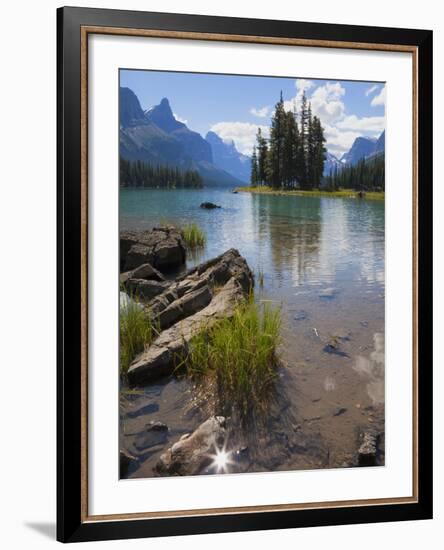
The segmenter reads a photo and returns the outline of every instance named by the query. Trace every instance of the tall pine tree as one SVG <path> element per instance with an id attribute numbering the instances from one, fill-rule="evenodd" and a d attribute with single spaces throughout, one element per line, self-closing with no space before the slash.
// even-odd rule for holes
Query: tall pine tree
<path id="1" fill-rule="evenodd" d="M 262 185 L 266 183 L 274 188 L 293 188 L 310 189 L 320 186 L 323 176 L 323 171 L 325 156 L 325 138 L 320 119 L 312 114 L 311 105 L 308 101 L 304 92 L 302 97 L 300 113 L 296 113 L 295 109 L 291 112 L 287 112 L 284 107 L 282 92 L 276 105 L 271 121 L 270 136 L 268 144 L 259 127 L 256 137 L 256 145 L 253 152 L 251 182 Z M 297 117 L 300 121 L 298 126 Z"/>
<path id="2" fill-rule="evenodd" d="M 267 140 L 263 136 L 260 128 L 258 128 L 257 137 L 257 146 L 258 168 L 258 183 L 263 186 L 267 180 L 267 167 L 268 147 Z"/>
<path id="3" fill-rule="evenodd" d="M 257 185 L 259 181 L 258 166 L 258 161 L 256 151 L 256 146 L 254 146 L 251 161 L 251 173 L 250 182 L 252 186 L 256 186 Z"/>
<path id="4" fill-rule="evenodd" d="M 268 168 L 268 178 L 273 188 L 278 188 L 282 186 L 283 168 L 283 157 L 286 121 L 286 113 L 284 107 L 283 97 L 281 92 L 280 98 L 275 107 L 274 113 L 272 117 L 271 124 L 269 145 Z"/>

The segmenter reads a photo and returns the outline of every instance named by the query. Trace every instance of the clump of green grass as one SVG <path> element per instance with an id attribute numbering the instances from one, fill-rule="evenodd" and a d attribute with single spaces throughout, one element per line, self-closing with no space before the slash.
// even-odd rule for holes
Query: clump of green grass
<path id="1" fill-rule="evenodd" d="M 131 363 L 139 352 L 144 350 L 145 346 L 150 344 L 155 335 L 155 330 L 152 322 L 148 314 L 135 301 L 131 300 L 120 310 L 120 370 L 121 374 L 126 374 Z"/>
<path id="2" fill-rule="evenodd" d="M 201 248 L 206 244 L 206 235 L 204 231 L 195 223 L 190 224 L 186 225 L 182 228 L 182 235 L 187 245 L 190 249 Z"/>
<path id="3" fill-rule="evenodd" d="M 189 353 L 184 362 L 188 373 L 194 378 L 199 379 L 210 377 L 215 379 L 220 401 L 226 406 L 235 405 L 241 414 L 245 414 L 254 407 L 262 404 L 276 374 L 276 349 L 280 340 L 281 313 L 279 308 L 272 307 L 269 303 L 258 304 L 251 298 L 247 301 L 239 305 L 231 318 L 221 320 L 212 327 L 202 332 L 191 340 Z"/>

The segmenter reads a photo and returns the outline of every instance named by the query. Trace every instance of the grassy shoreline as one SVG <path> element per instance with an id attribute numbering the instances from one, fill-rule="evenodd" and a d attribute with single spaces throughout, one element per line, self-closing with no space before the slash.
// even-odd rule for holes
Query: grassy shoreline
<path id="1" fill-rule="evenodd" d="M 274 189 L 268 186 L 244 186 L 236 188 L 236 191 L 241 192 L 247 192 L 257 194 L 265 194 L 289 196 L 327 197 L 334 198 L 358 198 L 358 192 L 351 189 L 344 189 L 336 191 L 312 190 L 284 190 Z M 370 200 L 385 200 L 385 192 L 381 191 L 379 192 L 373 191 L 375 192 L 365 192 L 363 199 Z"/>
<path id="2" fill-rule="evenodd" d="M 214 379 L 217 386 L 217 394 L 224 397 L 224 406 L 235 406 L 242 416 L 255 407 L 261 407 L 272 382 L 276 375 L 277 361 L 276 352 L 280 339 L 281 315 L 280 308 L 274 307 L 267 303 L 258 304 L 251 295 L 246 301 L 238 304 L 232 317 L 224 318 L 208 329 L 203 328 L 191 341 L 188 355 L 182 360 L 188 375 L 197 380 L 205 380 Z"/>

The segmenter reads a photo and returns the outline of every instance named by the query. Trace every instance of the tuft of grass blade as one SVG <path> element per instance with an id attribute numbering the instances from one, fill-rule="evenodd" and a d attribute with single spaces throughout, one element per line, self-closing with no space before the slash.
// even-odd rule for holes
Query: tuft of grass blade
<path id="1" fill-rule="evenodd" d="M 134 300 L 130 299 L 126 305 L 120 309 L 120 372 L 125 376 L 131 363 L 138 354 L 143 351 L 145 347 L 151 343 L 155 335 L 154 327 L 148 314 Z"/>
<path id="2" fill-rule="evenodd" d="M 182 228 L 182 235 L 187 245 L 190 249 L 200 248 L 206 245 L 206 235 L 204 231 L 195 223 L 190 224 L 186 225 Z"/>
<path id="3" fill-rule="evenodd" d="M 281 311 L 267 303 L 258 304 L 252 298 L 239 305 L 231 318 L 222 320 L 209 329 L 203 331 L 192 339 L 187 356 L 184 363 L 190 376 L 196 379 L 212 376 L 216 379 L 219 397 L 226 405 L 235 404 L 241 413 L 247 413 L 248 409 L 261 404 L 276 374 L 276 350 L 280 340 Z"/>

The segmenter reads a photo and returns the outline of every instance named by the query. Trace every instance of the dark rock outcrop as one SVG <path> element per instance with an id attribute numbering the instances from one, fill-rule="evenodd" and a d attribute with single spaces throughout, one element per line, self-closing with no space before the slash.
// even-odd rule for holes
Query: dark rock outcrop
<path id="1" fill-rule="evenodd" d="M 169 282 L 161 282 L 153 280 L 149 280 L 130 278 L 125 283 L 125 287 L 130 295 L 135 296 L 141 299 L 146 300 L 150 300 L 163 292 L 169 286 Z"/>
<path id="2" fill-rule="evenodd" d="M 163 454 L 162 454 L 156 467 L 157 471 L 161 474 L 194 475 L 201 473 L 205 470 L 211 468 L 217 450 L 223 443 L 226 435 L 225 424 L 225 418 L 220 416 L 211 417 L 202 424 L 191 434 L 184 435 Z"/>
<path id="3" fill-rule="evenodd" d="M 169 285 L 165 278 L 159 271 L 152 267 L 149 263 L 145 263 L 131 271 L 120 274 L 120 282 L 125 288 L 129 295 L 136 296 L 140 299 L 145 300 L 150 300 L 164 291 Z"/>
<path id="4" fill-rule="evenodd" d="M 185 263 L 186 255 L 185 244 L 181 234 L 176 228 L 170 227 L 156 227 L 149 231 L 137 232 L 123 232 L 120 236 L 120 264 L 121 270 L 125 272 L 134 270 L 148 263 L 157 270 L 165 272 L 179 267 Z"/>
<path id="5" fill-rule="evenodd" d="M 372 466 L 376 465 L 378 436 L 372 432 L 366 432 L 362 435 L 361 444 L 358 451 L 358 460 L 360 466 Z"/>
<path id="6" fill-rule="evenodd" d="M 184 276 L 171 283 L 166 290 L 151 301 L 146 307 L 155 325 L 159 325 L 163 331 L 144 352 L 135 358 L 128 371 L 129 384 L 141 384 L 171 374 L 186 354 L 190 340 L 204 328 L 209 328 L 220 319 L 232 316 L 237 303 L 247 296 L 253 285 L 253 276 L 244 258 L 234 249 L 230 249 L 226 253 L 191 270 Z"/>
<path id="7" fill-rule="evenodd" d="M 217 209 L 222 207 L 211 202 L 204 202 L 200 204 L 200 208 L 207 209 Z"/>
<path id="8" fill-rule="evenodd" d="M 165 281 L 165 277 L 157 270 L 148 263 L 146 263 L 129 272 L 122 273 L 120 277 L 120 282 L 124 284 L 128 279 L 140 279 L 160 281 Z"/>
<path id="9" fill-rule="evenodd" d="M 207 306 L 211 301 L 213 295 L 208 285 L 205 285 L 187 293 L 170 304 L 156 316 L 162 330 L 171 326 L 176 322 L 197 312 Z"/>

